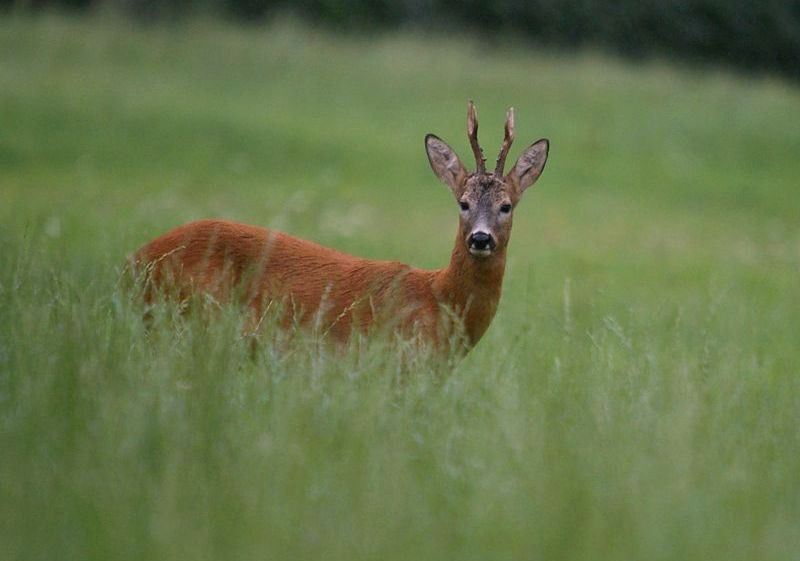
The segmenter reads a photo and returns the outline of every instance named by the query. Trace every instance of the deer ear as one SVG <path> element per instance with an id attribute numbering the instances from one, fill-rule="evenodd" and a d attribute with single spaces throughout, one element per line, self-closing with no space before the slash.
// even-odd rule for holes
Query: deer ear
<path id="1" fill-rule="evenodd" d="M 548 139 L 542 139 L 537 141 L 527 148 L 519 158 L 513 168 L 506 177 L 517 186 L 520 195 L 531 185 L 536 182 L 543 170 L 548 157 L 549 143 Z"/>
<path id="2" fill-rule="evenodd" d="M 428 158 L 432 169 L 438 178 L 452 190 L 456 197 L 461 189 L 463 182 L 467 175 L 466 170 L 455 153 L 452 148 L 439 138 L 431 133 L 425 136 L 425 145 Z"/>

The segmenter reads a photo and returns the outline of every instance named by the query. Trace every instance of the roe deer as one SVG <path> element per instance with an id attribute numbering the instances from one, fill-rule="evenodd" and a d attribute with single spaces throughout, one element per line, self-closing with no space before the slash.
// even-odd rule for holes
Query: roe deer
<path id="1" fill-rule="evenodd" d="M 502 172 L 514 135 L 514 108 L 507 111 L 504 138 L 495 169 L 488 173 L 477 136 L 478 124 L 476 109 L 470 100 L 468 107 L 467 130 L 477 169 L 470 174 L 450 146 L 433 134 L 425 136 L 425 146 L 432 171 L 452 192 L 459 207 L 459 225 L 449 265 L 441 270 L 421 270 L 401 263 L 358 258 L 274 230 L 222 220 L 202 220 L 183 225 L 146 244 L 133 255 L 134 264 L 146 270 L 146 301 L 153 299 L 153 288 L 175 290 L 182 299 L 197 291 L 219 299 L 231 298 L 233 288 L 257 320 L 273 301 L 283 306 L 283 322 L 315 327 L 344 344 L 354 330 L 364 332 L 376 327 L 386 327 L 439 349 L 459 337 L 456 352 L 464 353 L 477 343 L 487 329 L 498 307 L 514 210 L 524 191 L 541 176 L 548 154 L 549 140 L 541 139 L 527 147 L 508 174 Z"/>

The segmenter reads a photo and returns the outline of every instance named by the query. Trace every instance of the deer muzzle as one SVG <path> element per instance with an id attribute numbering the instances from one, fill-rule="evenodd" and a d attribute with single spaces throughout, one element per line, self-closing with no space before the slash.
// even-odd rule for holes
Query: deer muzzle
<path id="1" fill-rule="evenodd" d="M 496 247 L 496 242 L 493 236 L 487 232 L 478 230 L 471 233 L 468 239 L 468 248 L 470 253 L 475 256 L 482 257 L 490 255 Z"/>

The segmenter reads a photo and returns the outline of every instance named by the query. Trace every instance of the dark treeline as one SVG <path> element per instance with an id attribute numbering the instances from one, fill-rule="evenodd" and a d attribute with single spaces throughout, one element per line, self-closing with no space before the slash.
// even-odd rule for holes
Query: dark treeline
<path id="1" fill-rule="evenodd" d="M 23 10 L 36 10 L 50 7 L 86 10 L 107 6 L 143 20 L 176 19 L 199 13 L 216 15 L 241 21 L 258 21 L 286 12 L 339 29 L 376 29 L 403 26 L 442 29 L 470 29 L 490 38 L 495 34 L 512 32 L 542 44 L 564 47 L 601 46 L 632 56 L 655 54 L 724 62 L 740 68 L 773 70 L 796 78 L 800 77 L 800 0 L 620 0 L 613 2 L 592 0 L 215 0 L 0 0 L 0 5 Z"/>

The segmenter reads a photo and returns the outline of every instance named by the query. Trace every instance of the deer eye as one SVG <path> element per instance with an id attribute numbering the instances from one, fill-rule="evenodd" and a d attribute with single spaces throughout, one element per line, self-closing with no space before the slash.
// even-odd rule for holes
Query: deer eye
<path id="1" fill-rule="evenodd" d="M 468 211 L 470 207 L 468 202 L 465 201 L 461 201 L 460 200 L 459 205 L 462 211 Z"/>
<path id="2" fill-rule="evenodd" d="M 500 206 L 500 212 L 506 214 L 512 211 L 512 205 L 508 203 L 506 203 Z"/>

